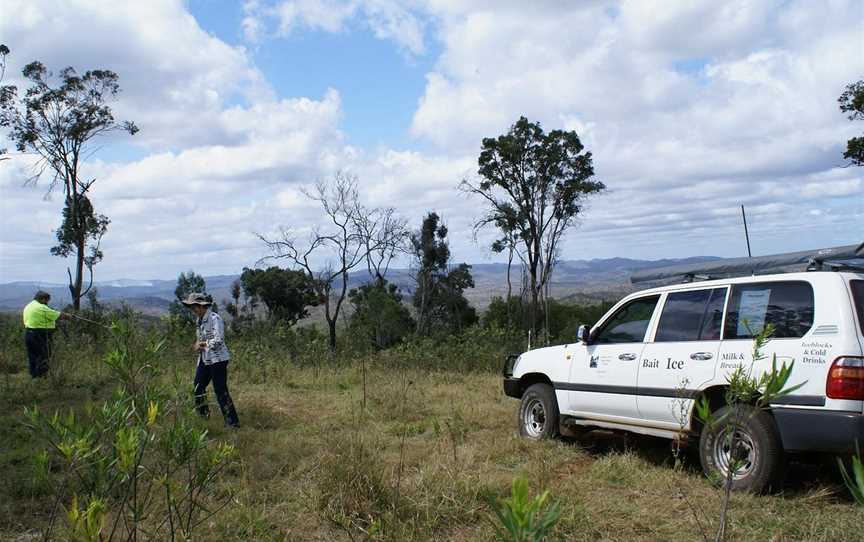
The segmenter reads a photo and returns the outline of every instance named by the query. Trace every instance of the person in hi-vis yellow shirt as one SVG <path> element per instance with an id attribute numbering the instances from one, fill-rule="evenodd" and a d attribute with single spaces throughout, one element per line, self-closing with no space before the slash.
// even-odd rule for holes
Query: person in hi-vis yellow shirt
<path id="1" fill-rule="evenodd" d="M 36 292 L 32 301 L 23 309 L 23 321 L 25 329 L 25 345 L 28 357 L 30 375 L 34 378 L 46 376 L 51 353 L 51 335 L 56 326 L 56 321 L 68 319 L 68 315 L 51 308 L 47 304 L 50 300 L 50 294 L 41 290 Z"/>

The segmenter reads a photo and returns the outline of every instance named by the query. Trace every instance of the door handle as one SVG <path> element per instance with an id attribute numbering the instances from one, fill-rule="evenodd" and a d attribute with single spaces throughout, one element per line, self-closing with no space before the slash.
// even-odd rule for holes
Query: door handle
<path id="1" fill-rule="evenodd" d="M 705 361 L 713 359 L 713 354 L 709 352 L 698 352 L 690 355 L 691 360 Z"/>
<path id="2" fill-rule="evenodd" d="M 637 356 L 635 354 L 631 353 L 624 353 L 619 355 L 619 360 L 626 361 L 631 361 L 635 360 Z"/>

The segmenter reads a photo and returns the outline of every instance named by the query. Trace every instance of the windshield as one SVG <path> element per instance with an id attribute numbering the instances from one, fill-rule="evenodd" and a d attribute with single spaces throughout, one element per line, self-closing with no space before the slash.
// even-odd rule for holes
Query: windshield
<path id="1" fill-rule="evenodd" d="M 864 334 L 864 280 L 852 280 L 850 283 L 853 295 L 854 303 L 855 305 L 862 334 Z"/>

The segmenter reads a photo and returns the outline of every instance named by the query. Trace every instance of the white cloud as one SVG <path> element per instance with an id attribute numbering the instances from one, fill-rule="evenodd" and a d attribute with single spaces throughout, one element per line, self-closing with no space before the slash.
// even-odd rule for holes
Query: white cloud
<path id="1" fill-rule="evenodd" d="M 0 33 L 11 46 L 10 73 L 18 72 L 23 64 L 36 57 L 50 67 L 111 68 L 121 75 L 122 96 L 114 106 L 118 118 L 133 118 L 142 129 L 134 141 L 145 146 L 140 158 L 87 162 L 84 175 L 98 178 L 91 195 L 98 210 L 113 219 L 103 243 L 107 258 L 96 271 L 107 276 L 165 276 L 204 263 L 225 273 L 254 262 L 262 251 L 252 232 L 287 219 L 271 195 L 281 186 L 309 182 L 320 176 L 332 163 L 354 155 L 354 150 L 343 146 L 340 129 L 341 101 L 338 91 L 329 89 L 322 98 L 276 98 L 243 49 L 231 47 L 201 30 L 180 1 L 119 4 L 108 2 L 42 2 L 11 5 L 24 13 L 21 24 L 7 18 L 0 22 Z M 42 200 L 46 186 L 23 187 L 26 157 L 17 157 L 0 166 L 4 248 L 0 256 L 3 279 L 16 279 L 37 274 L 58 276 L 65 264 L 47 253 L 58 220 L 62 197 Z M 88 32 L 62 32 L 69 25 L 77 25 Z"/>
<path id="2" fill-rule="evenodd" d="M 315 227 L 321 214 L 299 191 L 299 186 L 343 168 L 359 176 L 363 196 L 370 205 L 394 206 L 415 225 L 430 209 L 440 212 L 450 227 L 453 252 L 458 260 L 483 261 L 494 232 L 481 232 L 475 245 L 471 227 L 482 211 L 481 204 L 455 190 L 460 179 L 474 175 L 481 138 L 503 133 L 522 114 L 548 128 L 575 129 L 593 155 L 597 175 L 610 189 L 589 203 L 580 228 L 568 238 L 562 257 L 733 255 L 743 250 L 739 204 L 747 207 L 755 254 L 859 241 L 864 213 L 862 168 L 844 168 L 841 153 L 846 139 L 861 129 L 837 111 L 836 99 L 845 85 L 864 74 L 859 6 L 853 1 L 805 2 L 534 2 L 483 0 L 340 0 L 246 1 L 240 31 L 260 49 L 271 39 L 303 29 L 337 33 L 370 32 L 412 56 L 426 54 L 432 41 L 441 48 L 413 118 L 411 133 L 425 151 L 407 150 L 400 141 L 375 150 L 348 146 L 340 125 L 350 89 L 333 89 L 315 97 L 279 97 L 243 47 L 233 47 L 202 30 L 180 0 L 130 3 L 46 0 L 5 0 L 17 18 L 0 20 L 0 34 L 11 47 L 10 74 L 35 57 L 51 66 L 106 67 L 121 73 L 122 99 L 115 105 L 118 118 L 132 118 L 142 127 L 133 156 L 90 161 L 87 174 L 100 178 L 92 195 L 98 208 L 114 220 L 104 241 L 107 257 L 97 270 L 102 277 L 164 278 L 190 267 L 209 273 L 232 273 L 262 256 L 262 245 L 250 233 Z M 21 188 L 22 173 L 10 162 L 0 167 L 0 280 L 63 276 L 62 262 L 46 254 L 59 218 L 59 198 L 43 202 L 41 188 Z"/>
<path id="3" fill-rule="evenodd" d="M 421 16 L 410 7 L 412 3 L 398 0 L 277 0 L 270 2 L 255 0 L 244 2 L 245 15 L 243 22 L 244 35 L 249 42 L 258 43 L 271 26 L 276 27 L 268 33 L 274 37 L 285 37 L 300 29 L 310 29 L 333 33 L 343 33 L 354 20 L 367 27 L 377 38 L 394 42 L 403 50 L 413 55 L 419 55 L 425 52 L 424 24 Z"/>
<path id="4" fill-rule="evenodd" d="M 864 181 L 860 178 L 854 178 L 847 170 L 835 170 L 812 176 L 814 182 L 808 182 L 801 188 L 801 194 L 807 198 L 821 198 L 854 196 L 859 195 L 860 198 L 864 199 Z"/>
<path id="5" fill-rule="evenodd" d="M 0 18 L 0 34 L 12 50 L 7 75 L 13 83 L 23 64 L 38 59 L 55 71 L 70 65 L 81 71 L 95 68 L 110 69 L 120 74 L 121 96 L 115 107 L 116 118 L 134 120 L 142 130 L 132 141 L 150 148 L 179 148 L 189 145 L 217 142 L 225 135 L 218 129 L 218 120 L 223 108 L 238 101 L 253 102 L 274 99 L 272 90 L 243 48 L 230 46 L 202 30 L 180 0 L 160 0 L 119 3 L 107 0 L 96 1 L 86 0 L 5 0 L 4 13 L 22 13 L 22 16 Z"/>
<path id="6" fill-rule="evenodd" d="M 286 35 L 299 26 L 304 26 L 329 32 L 342 32 L 345 20 L 353 15 L 356 7 L 353 3 L 344 2 L 340 0 L 290 0 L 281 3 L 274 7 L 273 12 L 278 19 L 278 30 L 280 34 Z"/>
<path id="7" fill-rule="evenodd" d="M 692 248 L 678 246 L 677 240 L 691 239 L 707 245 L 701 253 L 727 254 L 731 244 L 710 239 L 737 239 L 739 203 L 753 213 L 754 231 L 777 250 L 825 244 L 825 239 L 851 241 L 860 237 L 860 221 L 864 211 L 860 170 L 842 169 L 842 145 L 856 130 L 837 110 L 836 100 L 845 85 L 863 72 L 860 4 L 836 1 L 826 5 L 803 2 L 693 2 L 683 3 L 634 1 L 621 3 L 542 4 L 529 11 L 507 4 L 496 10 L 479 3 L 436 2 L 443 53 L 428 80 L 411 128 L 415 137 L 434 142 L 441 153 L 477 155 L 480 139 L 502 133 L 522 114 L 548 128 L 575 128 L 594 155 L 596 174 L 611 190 L 591 203 L 580 230 L 572 235 L 563 257 L 578 257 L 586 250 L 603 255 L 665 256 L 696 253 Z M 795 220 L 813 206 L 815 200 L 838 211 L 804 223 Z M 823 176 L 844 170 L 846 178 L 829 180 Z"/>

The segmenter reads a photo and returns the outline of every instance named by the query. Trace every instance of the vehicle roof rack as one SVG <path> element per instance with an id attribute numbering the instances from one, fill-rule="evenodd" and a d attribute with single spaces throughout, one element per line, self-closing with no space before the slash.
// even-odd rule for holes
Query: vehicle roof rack
<path id="1" fill-rule="evenodd" d="M 693 264 L 687 264 L 635 271 L 630 278 L 632 284 L 649 282 L 674 281 L 693 282 L 699 280 L 706 280 L 763 274 L 802 271 L 864 271 L 864 244 L 852 245 L 815 250 L 747 258 L 733 258 Z"/>

